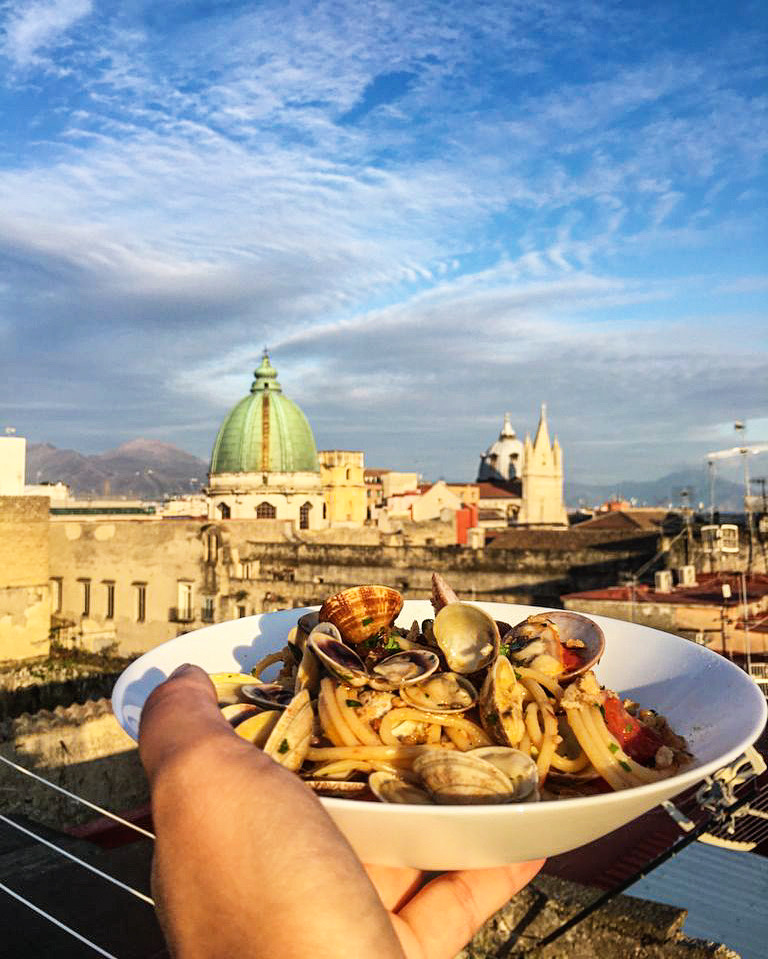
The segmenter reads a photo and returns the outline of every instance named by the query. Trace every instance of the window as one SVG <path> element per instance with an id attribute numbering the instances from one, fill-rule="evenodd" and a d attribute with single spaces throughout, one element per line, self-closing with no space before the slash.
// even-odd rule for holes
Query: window
<path id="1" fill-rule="evenodd" d="M 204 550 L 204 555 L 205 561 L 211 564 L 216 564 L 218 557 L 218 538 L 215 532 L 209 532 L 206 536 Z"/>
<path id="2" fill-rule="evenodd" d="M 312 507 L 311 503 L 305 502 L 300 508 L 300 529 L 309 529 L 310 525 L 309 521 L 310 517 L 310 511 Z"/>
<path id="3" fill-rule="evenodd" d="M 105 593 L 105 619 L 113 619 L 115 611 L 115 583 L 112 581 L 104 581 Z"/>
<path id="4" fill-rule="evenodd" d="M 91 583 L 90 579 L 82 579 L 80 581 L 82 589 L 82 616 L 87 617 L 90 615 Z"/>
<path id="5" fill-rule="evenodd" d="M 63 601 L 63 582 L 61 577 L 55 577 L 50 580 L 51 596 L 51 609 L 52 613 L 56 613 L 61 612 Z"/>
<path id="6" fill-rule="evenodd" d="M 237 608 L 239 618 L 245 618 L 247 614 L 246 610 L 246 606 L 242 605 L 238 605 Z"/>
<path id="7" fill-rule="evenodd" d="M 262 519 L 272 519 L 276 518 L 276 508 L 274 505 L 264 501 L 257 506 L 256 513 L 257 518 Z"/>
<path id="8" fill-rule="evenodd" d="M 351 470 L 350 468 L 346 468 L 345 473 L 345 477 L 346 481 L 350 481 L 351 475 Z"/>
<path id="9" fill-rule="evenodd" d="M 231 509 L 229 505 L 223 502 L 218 504 L 217 508 L 221 519 L 227 519 L 231 518 Z"/>
<path id="10" fill-rule="evenodd" d="M 202 620 L 205 622 L 214 622 L 214 597 L 204 597 L 202 603 Z"/>
<path id="11" fill-rule="evenodd" d="M 178 584 L 178 600 L 177 607 L 179 620 L 184 621 L 192 619 L 193 583 L 185 582 L 180 581 Z"/>
<path id="12" fill-rule="evenodd" d="M 135 598 L 135 608 L 136 622 L 143 623 L 146 619 L 146 583 L 135 583 L 134 586 L 136 591 Z"/>

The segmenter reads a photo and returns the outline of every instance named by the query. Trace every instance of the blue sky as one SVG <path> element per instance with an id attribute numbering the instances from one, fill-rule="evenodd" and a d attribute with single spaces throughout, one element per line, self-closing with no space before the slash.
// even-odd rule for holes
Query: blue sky
<path id="1" fill-rule="evenodd" d="M 749 440 L 768 440 L 766 193 L 768 15 L 762 2 L 452 2 L 144 2 L 140 0 L 0 0 L 0 331 L 5 371 L 0 386 L 2 421 L 33 440 L 95 453 L 137 436 L 166 440 L 207 458 L 222 416 L 247 391 L 263 345 L 268 345 L 285 391 L 306 410 L 320 447 L 364 449 L 368 465 L 420 470 L 426 477 L 474 478 L 479 455 L 494 439 L 508 410 L 519 433 L 534 430 L 542 401 L 564 448 L 567 476 L 583 481 L 653 478 L 734 442 L 731 423 L 746 418 Z"/>

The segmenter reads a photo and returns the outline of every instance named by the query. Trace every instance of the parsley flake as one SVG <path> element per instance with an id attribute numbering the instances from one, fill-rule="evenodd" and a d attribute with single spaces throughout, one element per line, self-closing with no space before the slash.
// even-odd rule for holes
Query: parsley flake
<path id="1" fill-rule="evenodd" d="M 281 754 L 288 752 L 290 747 L 287 739 L 283 739 L 280 744 L 277 751 Z"/>
<path id="2" fill-rule="evenodd" d="M 401 648 L 394 636 L 389 636 L 383 648 L 386 650 L 399 651 Z"/>
<path id="3" fill-rule="evenodd" d="M 624 731 L 627 735 L 628 734 L 633 732 L 633 726 L 629 723 L 624 726 Z"/>
<path id="4" fill-rule="evenodd" d="M 618 760 L 619 764 L 623 770 L 627 772 L 631 772 L 631 768 L 629 764 L 622 760 Z"/>
<path id="5" fill-rule="evenodd" d="M 516 670 L 513 670 L 516 680 L 520 681 L 522 677 L 521 678 L 521 674 Z"/>
<path id="6" fill-rule="evenodd" d="M 508 658 L 510 654 L 510 645 L 506 643 L 500 645 L 500 654 Z"/>
<path id="7" fill-rule="evenodd" d="M 352 707 L 361 707 L 362 703 L 355 699 L 346 699 L 345 701 L 347 706 Z"/>
<path id="8" fill-rule="evenodd" d="M 370 616 L 365 618 L 362 621 L 362 626 L 366 626 L 370 625 L 373 621 L 373 618 L 374 617 Z"/>
<path id="9" fill-rule="evenodd" d="M 619 746 L 615 743 L 610 743 L 608 746 L 609 750 L 613 753 L 614 753 L 618 752 Z"/>

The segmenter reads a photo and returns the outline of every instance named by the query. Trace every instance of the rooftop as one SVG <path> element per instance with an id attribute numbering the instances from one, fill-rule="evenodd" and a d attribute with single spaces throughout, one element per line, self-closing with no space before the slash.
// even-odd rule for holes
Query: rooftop
<path id="1" fill-rule="evenodd" d="M 721 573 L 698 573 L 698 584 L 689 586 L 675 586 L 669 591 L 657 591 L 654 587 L 645 584 L 614 586 L 586 591 L 563 594 L 563 599 L 580 598 L 593 600 L 646 602 L 650 603 L 698 605 L 736 606 L 744 600 L 739 598 L 741 586 L 739 576 L 735 574 Z M 747 602 L 756 602 L 768 596 L 768 574 L 753 574 L 747 580 Z M 731 597 L 726 599 L 723 595 L 722 588 L 725 583 L 731 587 Z"/>

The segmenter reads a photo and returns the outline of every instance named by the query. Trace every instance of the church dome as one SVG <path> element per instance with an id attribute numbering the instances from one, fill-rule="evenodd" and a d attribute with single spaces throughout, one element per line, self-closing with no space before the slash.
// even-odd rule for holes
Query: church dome
<path id="1" fill-rule="evenodd" d="M 498 438 L 481 457 L 481 461 L 477 477 L 478 481 L 508 481 L 521 476 L 524 459 L 524 444 L 518 439 L 510 421 L 508 412 L 504 419 L 504 423 Z"/>
<path id="2" fill-rule="evenodd" d="M 213 447 L 210 469 L 210 474 L 269 472 L 319 472 L 315 442 L 308 420 L 298 405 L 283 395 L 275 370 L 265 349 L 260 365 L 256 370 L 250 394 L 235 405 L 222 424 Z"/>

